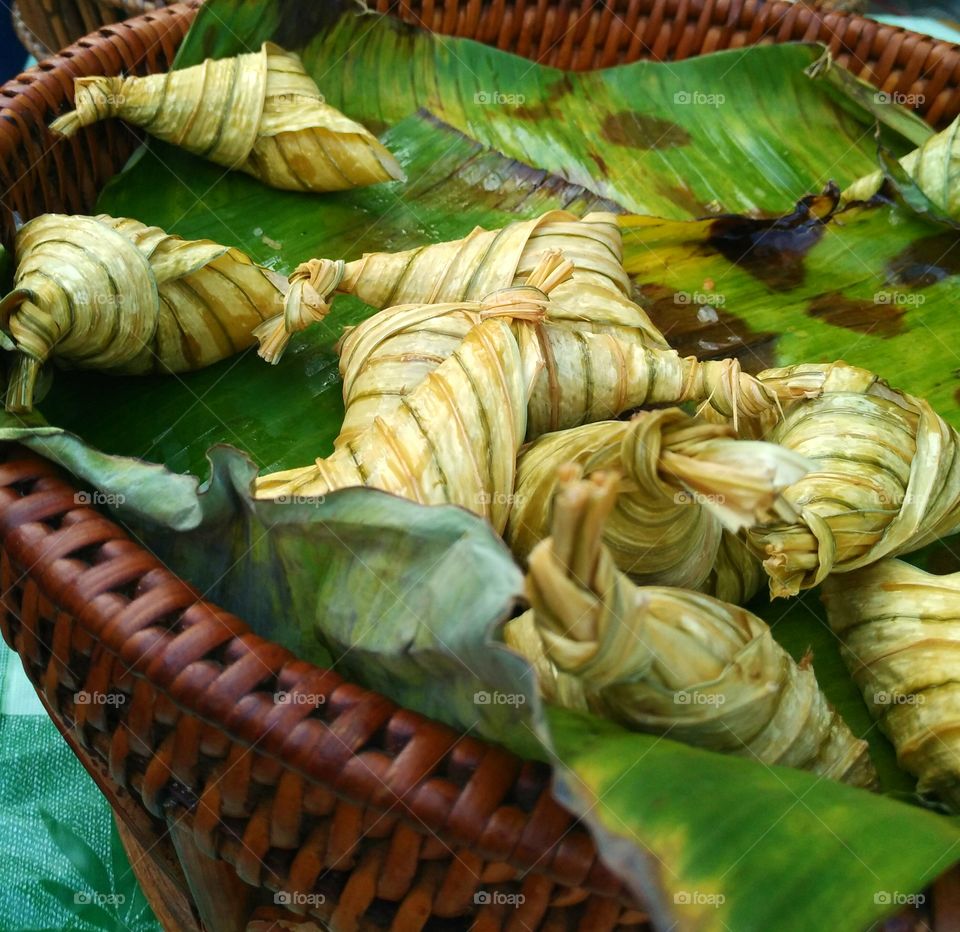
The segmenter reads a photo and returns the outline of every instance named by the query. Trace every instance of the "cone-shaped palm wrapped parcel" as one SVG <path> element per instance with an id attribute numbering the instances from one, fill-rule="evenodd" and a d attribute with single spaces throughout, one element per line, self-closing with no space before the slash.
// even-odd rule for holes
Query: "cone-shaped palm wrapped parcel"
<path id="1" fill-rule="evenodd" d="M 919 778 L 919 791 L 936 795 L 954 810 L 960 810 L 960 573 L 936 577 L 898 560 L 886 560 L 843 577 L 831 577 L 824 583 L 823 596 L 832 630 L 841 638 L 843 657 L 870 710 L 895 747 L 901 766 Z"/>
<path id="2" fill-rule="evenodd" d="M 617 416 L 623 412 L 643 405 L 691 402 L 710 407 L 720 419 L 763 424 L 777 420 L 779 409 L 777 395 L 740 370 L 737 360 L 700 361 L 693 357 L 680 357 L 675 351 L 649 347 L 639 331 L 579 332 L 548 318 L 559 288 L 553 288 L 547 319 L 537 328 L 545 364 L 535 384 L 530 401 L 527 438 L 532 440 L 546 433 Z M 341 368 L 346 414 L 338 446 L 365 430 L 374 418 L 395 409 L 424 376 L 451 355 L 473 322 L 466 304 L 400 306 L 381 311 L 350 331 L 340 343 Z"/>
<path id="3" fill-rule="evenodd" d="M 372 254 L 346 266 L 321 260 L 291 277 L 287 321 L 269 322 L 260 329 L 261 355 L 276 359 L 291 331 L 305 327 L 335 289 L 350 291 L 377 308 L 393 298 L 412 302 L 383 310 L 344 335 L 340 348 L 346 414 L 339 443 L 344 443 L 401 402 L 405 394 L 455 349 L 472 322 L 457 302 L 471 302 L 481 286 L 508 287 L 526 282 L 546 253 L 558 247 L 574 266 L 570 279 L 553 286 L 546 320 L 539 333 L 546 363 L 530 401 L 528 440 L 544 433 L 614 416 L 644 404 L 694 402 L 708 405 L 718 417 L 766 422 L 779 413 L 776 396 L 740 370 L 736 360 L 701 361 L 672 352 L 644 312 L 625 296 L 627 281 L 621 262 L 621 238 L 612 214 L 591 214 L 579 221 L 566 212 L 554 212 L 492 232 L 478 230 L 461 241 L 430 246 L 400 254 Z M 424 303 L 436 300 L 453 303 L 438 305 Z"/>
<path id="4" fill-rule="evenodd" d="M 208 241 L 187 241 L 134 220 L 46 214 L 22 226 L 15 243 L 17 263 L 13 290 L 0 302 L 0 326 L 6 346 L 17 354 L 7 396 L 7 409 L 25 412 L 32 407 L 36 378 L 43 363 L 52 357 L 61 366 L 132 374 L 185 371 L 202 368 L 255 344 L 253 330 L 282 304 L 287 285 L 282 277 L 258 266 L 238 250 Z"/>
<path id="5" fill-rule="evenodd" d="M 756 593 L 743 589 L 744 582 L 758 587 L 763 577 L 757 560 L 740 548 L 744 561 L 758 565 L 753 572 L 719 557 L 724 536 L 758 523 L 795 517 L 778 493 L 800 479 L 812 465 L 793 452 L 770 443 L 737 439 L 730 425 L 711 424 L 675 408 L 640 412 L 630 421 L 602 421 L 542 436 L 523 450 L 518 461 L 517 484 L 505 538 L 517 558 L 524 563 L 533 547 L 549 535 L 558 468 L 567 463 L 576 463 L 587 474 L 600 470 L 620 474 L 615 505 L 604 526 L 603 541 L 619 569 L 640 585 L 662 585 L 738 594 L 737 602 Z"/>
<path id="6" fill-rule="evenodd" d="M 543 363 L 534 322 L 542 318 L 549 297 L 537 288 L 526 286 L 500 292 L 468 310 L 482 318 L 467 333 L 452 355 L 426 376 L 398 405 L 328 457 L 311 465 L 260 477 L 255 486 L 256 498 L 289 501 L 322 496 L 335 489 L 361 485 L 383 489 L 424 504 L 458 504 L 488 519 L 499 533 L 505 525 L 515 479 L 516 457 L 526 431 L 528 399 L 532 384 Z M 558 253 L 551 253 L 543 260 L 553 271 L 570 271 Z"/>
<path id="7" fill-rule="evenodd" d="M 291 286 L 284 314 L 263 328 L 261 355 L 270 362 L 278 361 L 291 335 L 312 323 L 312 315 L 325 313 L 323 303 L 337 293 L 353 294 L 374 308 L 481 301 L 488 294 L 525 282 L 545 252 L 559 249 L 574 266 L 573 276 L 554 294 L 549 313 L 551 321 L 582 331 L 625 328 L 638 334 L 648 346 L 667 349 L 666 341 L 641 308 L 629 299 L 630 284 L 622 263 L 622 238 L 614 214 L 602 212 L 587 214 L 582 220 L 567 211 L 552 211 L 532 220 L 515 222 L 502 229 L 489 231 L 478 227 L 462 240 L 427 245 L 399 253 L 372 253 L 350 263 L 315 258 L 297 268 L 290 279 Z"/>
<path id="8" fill-rule="evenodd" d="M 827 365 L 803 365 L 760 373 L 760 381 L 785 398 L 819 385 L 819 395 L 788 404 L 784 417 L 767 438 L 813 461 L 815 468 L 783 493 L 800 518 L 755 528 L 748 533 L 748 543 L 763 560 L 774 596 L 791 595 L 821 582 L 830 572 L 847 572 L 891 556 L 906 553 L 954 530 L 960 523 L 960 436 L 922 400 L 891 388 L 874 374 L 839 362 Z"/>
<path id="9" fill-rule="evenodd" d="M 307 74 L 299 57 L 268 42 L 257 52 L 219 60 L 207 60 L 198 66 L 142 77 L 83 77 L 75 80 L 75 110 L 55 120 L 50 129 L 67 136 L 99 120 L 117 117 L 140 127 L 152 135 L 227 168 L 241 170 L 278 189 L 314 191 L 334 191 L 405 178 L 397 161 L 367 129 L 326 104 L 314 80 Z"/>
<path id="10" fill-rule="evenodd" d="M 810 771 L 858 786 L 872 786 L 876 779 L 865 742 L 856 738 L 822 694 L 808 660 L 797 664 L 773 638 L 768 625 L 747 611 L 696 592 L 666 587 L 638 587 L 618 571 L 602 540 L 603 524 L 616 502 L 617 478 L 603 472 L 581 481 L 578 468 L 572 465 L 562 471 L 553 516 L 552 536 L 538 545 L 530 555 L 527 587 L 532 610 L 506 638 L 520 648 L 531 639 L 522 626 L 533 624 L 542 639 L 544 655 L 533 660 L 579 680 L 579 690 L 562 676 L 545 671 L 539 680 L 555 692 L 547 701 L 571 697 L 590 709 L 634 729 L 657 733 L 702 747 Z"/>

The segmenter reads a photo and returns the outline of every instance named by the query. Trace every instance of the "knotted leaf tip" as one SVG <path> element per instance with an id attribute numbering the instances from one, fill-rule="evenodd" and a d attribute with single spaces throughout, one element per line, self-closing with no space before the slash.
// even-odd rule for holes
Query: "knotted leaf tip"
<path id="1" fill-rule="evenodd" d="M 345 263 L 341 260 L 313 259 L 300 265 L 289 278 L 289 286 L 285 297 L 283 313 L 267 320 L 252 332 L 260 344 L 258 354 L 271 365 L 279 362 L 293 334 L 304 330 L 312 324 L 324 319 L 330 310 L 330 301 L 344 275 Z"/>
<path id="2" fill-rule="evenodd" d="M 563 257 L 561 250 L 553 249 L 543 254 L 524 284 L 498 290 L 484 297 L 480 304 L 479 316 L 481 320 L 489 317 L 504 316 L 538 323 L 545 319 L 551 291 L 570 278 L 574 268 L 573 263 Z"/>

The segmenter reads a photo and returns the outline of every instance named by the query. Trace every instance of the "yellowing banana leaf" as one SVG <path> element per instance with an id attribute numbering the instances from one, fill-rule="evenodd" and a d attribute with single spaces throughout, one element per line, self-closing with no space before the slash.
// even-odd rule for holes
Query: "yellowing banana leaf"
<path id="1" fill-rule="evenodd" d="M 879 192 L 888 181 L 920 210 L 926 209 L 938 216 L 956 221 L 960 218 L 960 118 L 938 134 L 926 139 L 924 143 L 897 161 L 884 152 L 883 167 L 857 180 L 843 192 L 843 202 L 867 201 Z"/>
<path id="2" fill-rule="evenodd" d="M 622 217 L 625 264 L 635 282 L 636 297 L 676 349 L 705 357 L 737 355 L 748 371 L 806 361 L 840 359 L 880 373 L 896 386 L 925 398 L 950 422 L 960 427 L 958 363 L 953 346 L 959 325 L 955 310 L 960 294 L 960 231 L 932 222 L 901 203 L 881 200 L 839 208 L 836 191 L 803 200 L 791 214 L 770 221 L 732 216 L 685 222 L 635 216 Z"/>

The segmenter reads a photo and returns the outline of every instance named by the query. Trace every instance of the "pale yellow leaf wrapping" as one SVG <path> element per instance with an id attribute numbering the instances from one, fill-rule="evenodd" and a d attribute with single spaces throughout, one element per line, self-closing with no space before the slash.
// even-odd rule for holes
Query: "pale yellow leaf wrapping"
<path id="1" fill-rule="evenodd" d="M 605 524 L 603 541 L 619 569 L 641 585 L 668 585 L 738 595 L 740 600 L 754 595 L 763 577 L 758 561 L 741 547 L 722 546 L 724 537 L 759 522 L 793 515 L 778 494 L 805 474 L 810 465 L 799 455 L 773 444 L 737 439 L 730 426 L 710 424 L 674 408 L 639 413 L 630 421 L 603 421 L 542 436 L 520 452 L 513 506 L 504 536 L 518 560 L 525 562 L 533 547 L 549 535 L 558 467 L 573 462 L 587 474 L 600 470 L 619 475 L 616 503 Z"/>
<path id="2" fill-rule="evenodd" d="M 368 130 L 325 103 L 322 94 L 297 55 L 268 42 L 257 52 L 203 63 L 189 68 L 141 77 L 84 77 L 75 80 L 75 110 L 53 121 L 50 129 L 68 136 L 99 120 L 116 117 L 138 126 L 154 136 L 225 167 L 243 171 L 274 187 L 288 190 L 333 191 L 406 178 L 396 160 Z"/>
<path id="3" fill-rule="evenodd" d="M 934 205 L 954 219 L 960 219 L 960 117 L 945 129 L 929 138 L 919 147 L 913 150 L 899 160 L 900 166 Z M 841 195 L 841 204 L 857 201 L 867 201 L 880 191 L 886 176 L 881 169 L 854 181 Z"/>
<path id="4" fill-rule="evenodd" d="M 616 501 L 616 478 L 602 472 L 581 481 L 578 467 L 563 468 L 554 508 L 552 536 L 538 545 L 530 555 L 527 585 L 532 612 L 506 639 L 520 648 L 532 639 L 522 625 L 534 625 L 542 640 L 544 655 L 531 651 L 531 660 L 542 670 L 548 660 L 563 674 L 579 679 L 580 691 L 560 674 L 543 678 L 550 701 L 569 700 L 634 729 L 663 734 L 688 743 L 773 764 L 796 767 L 859 786 L 873 786 L 876 779 L 865 742 L 855 738 L 821 693 L 808 660 L 797 664 L 775 640 L 766 624 L 748 611 L 699 593 L 667 587 L 638 587 L 616 568 L 610 552 L 602 543 L 603 526 Z"/>
<path id="5" fill-rule="evenodd" d="M 816 463 L 811 472 L 784 492 L 784 497 L 795 508 L 800 520 L 753 528 L 748 534 L 749 545 L 763 558 L 773 596 L 791 595 L 821 582 L 829 573 L 850 571 L 887 557 L 910 552 L 960 526 L 960 459 L 957 434 L 925 401 L 891 388 L 873 373 L 841 363 L 804 365 L 762 372 L 758 378 L 784 398 L 800 385 L 818 384 L 821 395 L 787 404 L 784 417 L 768 437 Z"/>
<path id="6" fill-rule="evenodd" d="M 960 573 L 937 577 L 897 560 L 886 560 L 842 577 L 830 577 L 825 583 L 822 596 L 833 632 L 841 639 L 843 657 L 870 710 L 895 747 L 901 767 L 918 777 L 920 792 L 935 794 L 955 810 L 960 809 Z"/>
<path id="7" fill-rule="evenodd" d="M 543 362 L 535 330 L 549 300 L 547 293 L 529 285 L 494 292 L 484 302 L 458 307 L 458 311 L 479 321 L 470 327 L 451 355 L 431 371 L 398 403 L 326 458 L 312 465 L 259 477 L 254 488 L 257 498 L 291 502 L 313 500 L 339 488 L 362 485 L 388 491 L 424 504 L 458 504 L 488 519 L 499 533 L 506 524 L 515 477 L 517 453 L 525 435 L 529 392 Z M 533 274 L 534 281 L 556 282 L 569 272 L 569 266 L 556 251 L 542 258 L 542 275 Z"/>
<path id="8" fill-rule="evenodd" d="M 50 357 L 62 366 L 131 374 L 185 371 L 204 367 L 245 349 L 255 342 L 253 331 L 282 304 L 287 285 L 282 278 L 258 266 L 240 251 L 208 241 L 187 241 L 131 219 L 46 214 L 24 225 L 17 234 L 14 290 L 0 304 L 0 327 L 11 339 L 18 354 L 7 397 L 8 410 L 28 410 L 32 407 L 34 383 L 40 366 Z"/>
<path id="9" fill-rule="evenodd" d="M 427 245 L 399 253 L 372 253 L 348 264 L 317 258 L 301 265 L 290 278 L 291 286 L 284 315 L 277 318 L 272 329 L 263 327 L 261 355 L 272 364 L 279 360 L 290 336 L 310 324 L 299 309 L 305 292 L 309 306 L 317 308 L 336 293 L 353 294 L 378 310 L 396 306 L 476 302 L 496 291 L 524 283 L 545 254 L 559 249 L 575 268 L 572 277 L 554 292 L 549 312 L 551 321 L 580 331 L 628 329 L 650 346 L 667 349 L 666 341 L 643 310 L 629 299 L 630 283 L 622 264 L 622 238 L 613 213 L 594 212 L 579 220 L 567 211 L 552 211 L 532 220 L 520 221 L 499 230 L 488 231 L 478 227 L 462 240 Z"/>
<path id="10" fill-rule="evenodd" d="M 403 404 L 403 399 L 445 360 L 453 354 L 471 328 L 483 318 L 500 312 L 501 306 L 515 319 L 519 319 L 527 308 L 538 322 L 551 305 L 542 299 L 552 295 L 571 275 L 571 264 L 558 249 L 541 254 L 538 264 L 525 278 L 524 284 L 497 290 L 479 302 L 403 305 L 382 311 L 347 332 L 338 347 L 345 405 L 345 415 L 336 444 L 338 448 L 350 443 L 378 418 L 385 416 Z"/>
<path id="11" fill-rule="evenodd" d="M 571 278 L 553 287 L 546 321 L 538 331 L 545 363 L 533 391 L 529 410 L 528 437 L 611 417 L 646 404 L 694 402 L 711 408 L 717 417 L 765 424 L 778 414 L 778 398 L 740 370 L 737 360 L 702 362 L 669 349 L 644 312 L 624 295 L 629 283 L 621 265 L 621 236 L 613 215 L 596 213 L 579 220 L 565 212 L 551 212 L 533 221 L 524 221 L 493 232 L 477 230 L 462 241 L 428 246 L 398 254 L 372 254 L 348 265 L 313 259 L 292 275 L 286 318 L 260 327 L 261 354 L 275 362 L 291 334 L 310 322 L 299 308 L 307 300 L 313 313 L 334 290 L 349 291 L 376 307 L 399 298 L 405 303 L 379 312 L 346 334 L 340 346 L 346 413 L 339 444 L 345 443 L 395 406 L 425 375 L 449 356 L 472 323 L 460 302 L 469 303 L 482 287 L 504 288 L 524 283 L 549 251 L 559 248 L 574 267 Z"/>

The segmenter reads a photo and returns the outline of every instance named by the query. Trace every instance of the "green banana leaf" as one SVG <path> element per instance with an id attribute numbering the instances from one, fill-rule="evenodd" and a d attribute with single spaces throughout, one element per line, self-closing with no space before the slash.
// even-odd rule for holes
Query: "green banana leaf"
<path id="1" fill-rule="evenodd" d="M 862 85 L 804 74 L 822 53 L 812 46 L 753 48 L 678 63 L 633 65 L 591 75 L 567 75 L 468 42 L 431 38 L 373 16 L 339 18 L 334 4 L 208 0 L 178 58 L 181 65 L 248 49 L 268 37 L 301 49 L 328 100 L 384 134 L 412 182 L 317 198 L 276 192 L 161 145 L 151 144 L 103 195 L 99 209 L 235 245 L 281 272 L 314 254 L 353 259 L 367 249 L 396 249 L 464 235 L 476 224 L 494 226 L 562 205 L 579 212 L 607 205 L 669 218 L 623 218 L 638 297 L 680 344 L 718 355 L 737 350 L 760 365 L 838 356 L 884 371 L 894 383 L 935 399 L 946 417 L 958 418 L 950 357 L 957 278 L 951 266 L 912 257 L 911 246 L 955 233 L 897 203 L 871 202 L 784 235 L 725 213 L 788 214 L 795 201 L 835 180 L 842 188 L 877 167 L 874 118 L 883 118 L 882 144 L 897 157 L 924 141 L 930 131 L 897 107 L 873 107 Z M 799 929 L 864 927 L 955 860 L 960 838 L 956 821 L 800 774 L 700 752 L 587 719 L 541 710 L 524 663 L 488 637 L 516 595 L 517 571 L 478 521 L 465 515 L 413 518 L 417 507 L 364 489 L 338 493 L 313 512 L 267 514 L 244 497 L 254 465 L 216 452 L 210 490 L 198 497 L 195 476 L 207 476 L 206 450 L 217 442 L 241 446 L 262 469 L 289 467 L 329 452 L 342 414 L 333 345 L 341 327 L 370 312 L 357 301 L 338 299 L 330 319 L 296 340 L 280 367 L 268 368 L 250 354 L 180 378 L 111 379 L 91 374 L 59 373 L 34 422 L 3 418 L 0 439 L 20 437 L 112 495 L 135 531 L 201 590 L 305 655 L 337 666 L 408 705 L 556 763 L 558 792 L 595 830 L 605 857 L 642 893 L 662 928 Z M 857 731 L 868 734 L 888 792 L 907 796 L 909 789 L 840 664 L 835 644 L 808 613 L 809 598 L 778 622 L 786 604 L 763 607 L 777 634 L 798 657 L 812 644 L 820 681 Z M 456 600 L 428 562 L 389 561 L 393 591 L 363 586 L 363 563 L 383 567 L 390 523 L 421 525 L 437 560 L 448 546 L 486 554 L 479 581 L 458 562 Z M 478 691 L 525 697 L 511 713 L 473 698 Z M 833 294 L 871 304 L 851 320 L 833 310 Z M 325 561 L 357 581 L 340 588 L 322 573 Z M 425 584 L 427 594 L 410 608 L 394 594 Z M 921 359 L 904 337 L 913 329 L 927 341 Z M 462 614 L 473 593 L 486 595 L 466 625 Z M 870 301 L 872 289 L 894 291 L 904 299 Z M 425 105 L 453 126 L 413 112 Z M 941 347 L 923 329 L 934 320 Z M 344 539 L 359 563 L 344 559 Z"/>
<path id="2" fill-rule="evenodd" d="M 876 168 L 873 128 L 878 117 L 891 125 L 883 137 L 898 156 L 923 142 L 932 132 L 916 117 L 894 104 L 877 105 L 878 94 L 861 82 L 836 80 L 837 69 L 822 66 L 823 47 L 814 45 L 752 47 L 669 63 L 642 62 L 595 72 L 565 73 L 472 41 L 436 36 L 378 16 L 337 16 L 337 11 L 356 8 L 336 0 L 318 11 L 303 3 L 271 4 L 270 14 L 242 0 L 227 0 L 201 12 L 177 58 L 178 65 L 196 64 L 211 53 L 235 54 L 274 34 L 291 39 L 329 102 L 378 131 L 424 106 L 468 135 L 520 161 L 551 171 L 617 201 L 627 210 L 677 219 L 719 212 L 781 212 L 832 178 L 843 186 Z M 814 67 L 829 78 L 809 79 L 804 70 Z"/>

